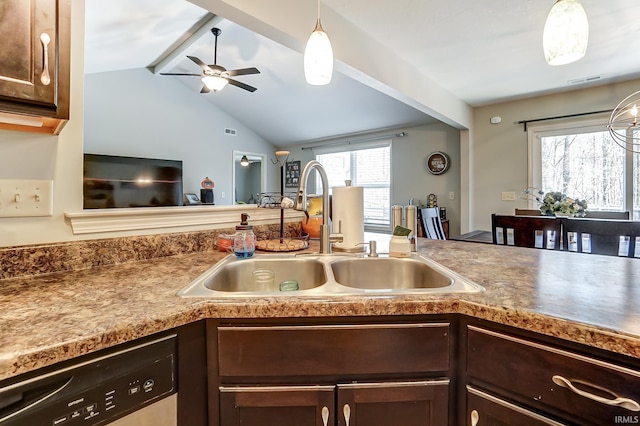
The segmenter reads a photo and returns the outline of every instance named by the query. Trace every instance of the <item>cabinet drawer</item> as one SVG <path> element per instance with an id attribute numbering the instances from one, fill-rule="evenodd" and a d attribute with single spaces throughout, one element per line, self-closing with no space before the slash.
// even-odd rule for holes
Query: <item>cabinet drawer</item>
<path id="1" fill-rule="evenodd" d="M 618 416 L 633 417 L 640 414 L 640 371 L 635 370 L 523 339 L 475 327 L 468 326 L 468 361 L 467 370 L 472 382 L 479 380 L 487 386 L 522 397 L 533 407 L 543 410 L 547 407 L 552 407 L 565 418 L 583 425 L 593 425 L 612 424 Z"/>
<path id="2" fill-rule="evenodd" d="M 485 425 L 519 426 L 523 425 L 532 426 L 564 426 L 564 425 L 544 416 L 530 411 L 511 403 L 468 386 L 467 387 L 467 424 L 480 426 Z"/>
<path id="3" fill-rule="evenodd" d="M 448 323 L 426 324 L 327 325 L 312 326 L 218 327 L 218 338 L 219 376 L 224 377 L 263 377 L 380 374 L 395 374 L 437 372 L 447 371 L 449 367 L 449 345 L 450 327 Z"/>

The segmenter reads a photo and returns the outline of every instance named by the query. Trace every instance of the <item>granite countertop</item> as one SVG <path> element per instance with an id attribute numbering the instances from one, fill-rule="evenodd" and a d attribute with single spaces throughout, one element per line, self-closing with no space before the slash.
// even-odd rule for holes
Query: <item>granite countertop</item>
<path id="1" fill-rule="evenodd" d="M 454 241 L 421 240 L 419 244 L 419 253 L 436 261 L 486 288 L 484 293 L 434 295 L 285 297 L 204 299 L 176 297 L 175 293 L 226 255 L 210 251 L 73 271 L 13 278 L 0 280 L 0 380 L 78 356 L 205 318 L 242 318 L 397 315 L 460 313 L 553 336 L 634 357 L 640 359 L 640 260 Z"/>

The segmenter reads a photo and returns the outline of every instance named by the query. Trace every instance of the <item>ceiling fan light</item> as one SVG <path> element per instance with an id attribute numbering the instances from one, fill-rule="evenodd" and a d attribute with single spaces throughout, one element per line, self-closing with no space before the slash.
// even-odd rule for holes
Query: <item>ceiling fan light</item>
<path id="1" fill-rule="evenodd" d="M 215 92 L 223 89 L 228 83 L 226 79 L 216 76 L 206 76 L 202 78 L 202 82 L 206 85 L 208 89 Z"/>
<path id="2" fill-rule="evenodd" d="M 548 15 L 545 24 L 543 34 L 543 48 L 546 60 L 549 65 L 565 65 L 576 61 L 582 58 L 585 54 L 587 49 L 589 33 L 589 26 L 587 16 L 585 11 L 581 4 L 576 0 L 557 0 Z"/>
<path id="3" fill-rule="evenodd" d="M 243 155 L 240 161 L 240 165 L 244 167 L 250 166 L 249 165 L 250 163 L 246 155 Z"/>
<path id="4" fill-rule="evenodd" d="M 308 40 L 304 54 L 304 66 L 305 78 L 308 84 L 315 85 L 325 85 L 331 82 L 333 67 L 333 54 L 331 44 L 327 35 L 323 30 L 318 18 L 316 26 Z"/>

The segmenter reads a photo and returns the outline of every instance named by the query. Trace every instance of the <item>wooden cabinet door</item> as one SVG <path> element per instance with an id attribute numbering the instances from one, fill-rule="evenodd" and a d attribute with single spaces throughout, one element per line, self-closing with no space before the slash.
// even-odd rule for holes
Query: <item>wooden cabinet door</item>
<path id="1" fill-rule="evenodd" d="M 221 386 L 220 391 L 220 424 L 226 426 L 320 426 L 335 425 L 335 386 L 257 386 L 253 387 L 245 386 Z"/>
<path id="2" fill-rule="evenodd" d="M 7 99 L 48 106 L 56 106 L 57 68 L 57 0 L 3 0 L 0 6 L 0 37 L 3 41 L 0 51 L 0 97 Z"/>
<path id="3" fill-rule="evenodd" d="M 424 426 L 431 425 L 444 426 L 448 424 L 448 403 L 449 379 L 437 380 L 379 383 L 359 383 L 338 385 L 338 405 L 337 409 L 338 425 L 343 426 Z"/>
<path id="4" fill-rule="evenodd" d="M 531 426 L 563 426 L 563 424 L 536 413 L 530 411 L 518 406 L 468 386 L 467 389 L 467 401 L 466 420 L 464 424 L 468 426 L 520 426 L 524 425 Z"/>
<path id="5" fill-rule="evenodd" d="M 470 383 L 479 387 L 494 389 L 496 393 L 521 401 L 536 411 L 553 413 L 562 418 L 569 419 L 576 424 L 598 426 L 612 423 L 617 418 L 622 419 L 629 415 L 634 420 L 640 408 L 640 370 L 616 364 L 517 336 L 470 325 L 468 329 L 467 368 Z"/>

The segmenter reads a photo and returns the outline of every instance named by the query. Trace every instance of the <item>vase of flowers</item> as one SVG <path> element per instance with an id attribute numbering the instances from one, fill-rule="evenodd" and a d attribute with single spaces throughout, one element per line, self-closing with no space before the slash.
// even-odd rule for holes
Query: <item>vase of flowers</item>
<path id="1" fill-rule="evenodd" d="M 543 215 L 562 217 L 585 217 L 587 206 L 586 200 L 581 200 L 577 198 L 568 197 L 564 193 L 556 191 L 552 191 L 545 193 L 543 191 L 527 188 L 523 193 L 540 203 L 539 208 Z"/>

